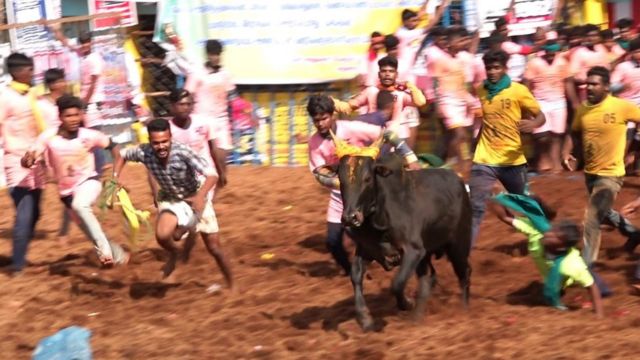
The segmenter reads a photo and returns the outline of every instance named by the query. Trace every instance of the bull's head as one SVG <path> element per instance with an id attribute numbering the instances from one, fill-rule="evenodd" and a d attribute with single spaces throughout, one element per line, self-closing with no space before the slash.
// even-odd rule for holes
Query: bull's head
<path id="1" fill-rule="evenodd" d="M 359 147 L 351 145 L 335 137 L 332 132 L 332 136 L 336 146 L 336 154 L 340 160 L 338 170 L 338 175 L 340 182 L 340 188 L 343 201 L 343 207 L 342 222 L 347 225 L 357 227 L 361 226 L 366 216 L 374 212 L 376 203 L 376 189 L 375 176 L 376 169 L 375 164 L 380 152 L 380 148 L 383 142 L 382 136 L 370 146 L 366 147 Z"/>

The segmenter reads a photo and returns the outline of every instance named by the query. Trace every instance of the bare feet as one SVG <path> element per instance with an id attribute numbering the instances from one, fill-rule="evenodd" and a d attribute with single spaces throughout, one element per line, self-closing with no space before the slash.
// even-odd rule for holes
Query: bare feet
<path id="1" fill-rule="evenodd" d="M 175 277 L 171 277 L 172 273 L 173 274 L 176 267 L 177 257 L 178 257 L 176 253 L 170 253 L 169 258 L 165 264 L 162 268 L 162 281 L 165 282 L 173 282 L 176 280 Z"/>

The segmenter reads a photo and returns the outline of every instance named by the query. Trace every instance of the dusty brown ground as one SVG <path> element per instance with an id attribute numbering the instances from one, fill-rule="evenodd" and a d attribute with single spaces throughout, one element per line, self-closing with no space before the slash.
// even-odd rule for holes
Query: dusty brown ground
<path id="1" fill-rule="evenodd" d="M 240 296 L 205 293 L 211 283 L 222 283 L 222 276 L 199 242 L 191 262 L 181 269 L 181 285 L 167 286 L 156 282 L 164 256 L 152 239 L 145 242 L 126 268 L 101 270 L 96 267 L 91 244 L 74 227 L 70 245 L 60 246 L 56 239 L 61 209 L 53 184 L 47 188 L 43 206 L 46 211 L 38 226 L 38 236 L 32 243 L 29 254 L 30 266 L 22 277 L 14 279 L 0 273 L 0 326 L 2 359 L 28 358 L 39 340 L 70 324 L 84 326 L 93 332 L 92 343 L 95 359 L 233 359 L 258 357 L 276 359 L 398 359 L 403 358 L 492 359 L 534 358 L 563 359 L 637 358 L 640 348 L 640 306 L 628 283 L 634 263 L 624 256 L 610 258 L 604 250 L 601 273 L 617 293 L 605 301 L 606 319 L 597 321 L 589 310 L 580 309 L 582 291 L 570 291 L 565 299 L 576 307 L 566 314 L 541 306 L 541 285 L 534 266 L 524 253 L 524 238 L 489 216 L 484 223 L 478 249 L 472 255 L 472 306 L 466 314 L 461 308 L 458 289 L 448 262 L 441 260 L 436 264 L 441 284 L 429 302 L 429 312 L 421 324 L 413 324 L 397 311 L 388 290 L 391 275 L 375 265 L 364 285 L 371 311 L 384 327 L 378 333 L 362 333 L 355 322 L 350 281 L 339 275 L 324 248 L 326 192 L 314 183 L 306 168 L 244 168 L 232 168 L 230 187 L 221 192 L 216 205 L 225 249 L 232 255 L 235 272 L 244 293 Z M 579 220 L 584 210 L 585 194 L 581 174 L 535 178 L 532 189 L 560 207 L 561 216 Z M 6 267 L 13 210 L 5 190 L 0 197 L 0 207 L 6 210 L 0 220 L 0 261 Z M 134 202 L 141 207 L 151 204 L 142 167 L 130 167 L 123 180 L 134 192 Z M 110 238 L 126 242 L 120 217 L 110 212 L 103 223 Z M 639 180 L 630 178 L 616 205 L 629 201 L 637 191 L 633 184 Z M 603 234 L 604 247 L 609 250 L 622 244 L 623 238 L 611 232 Z M 263 253 L 276 254 L 271 260 L 261 260 Z"/>

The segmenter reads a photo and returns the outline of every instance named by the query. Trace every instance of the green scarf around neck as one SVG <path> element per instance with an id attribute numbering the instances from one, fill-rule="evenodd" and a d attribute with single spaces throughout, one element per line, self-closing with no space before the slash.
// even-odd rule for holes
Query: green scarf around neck
<path id="1" fill-rule="evenodd" d="M 487 97 L 490 101 L 503 90 L 509 88 L 511 85 L 511 79 L 506 73 L 499 81 L 495 83 L 491 83 L 488 79 L 484 81 L 484 88 L 488 91 Z"/>

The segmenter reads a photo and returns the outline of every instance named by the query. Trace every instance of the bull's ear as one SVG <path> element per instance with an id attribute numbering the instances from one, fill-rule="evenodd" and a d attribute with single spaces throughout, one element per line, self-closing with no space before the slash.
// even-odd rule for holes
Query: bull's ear
<path id="1" fill-rule="evenodd" d="M 388 167 L 387 166 L 378 164 L 377 166 L 376 164 L 374 169 L 376 174 L 383 177 L 386 177 L 392 174 L 393 172 L 393 170 L 392 170 Z"/>

